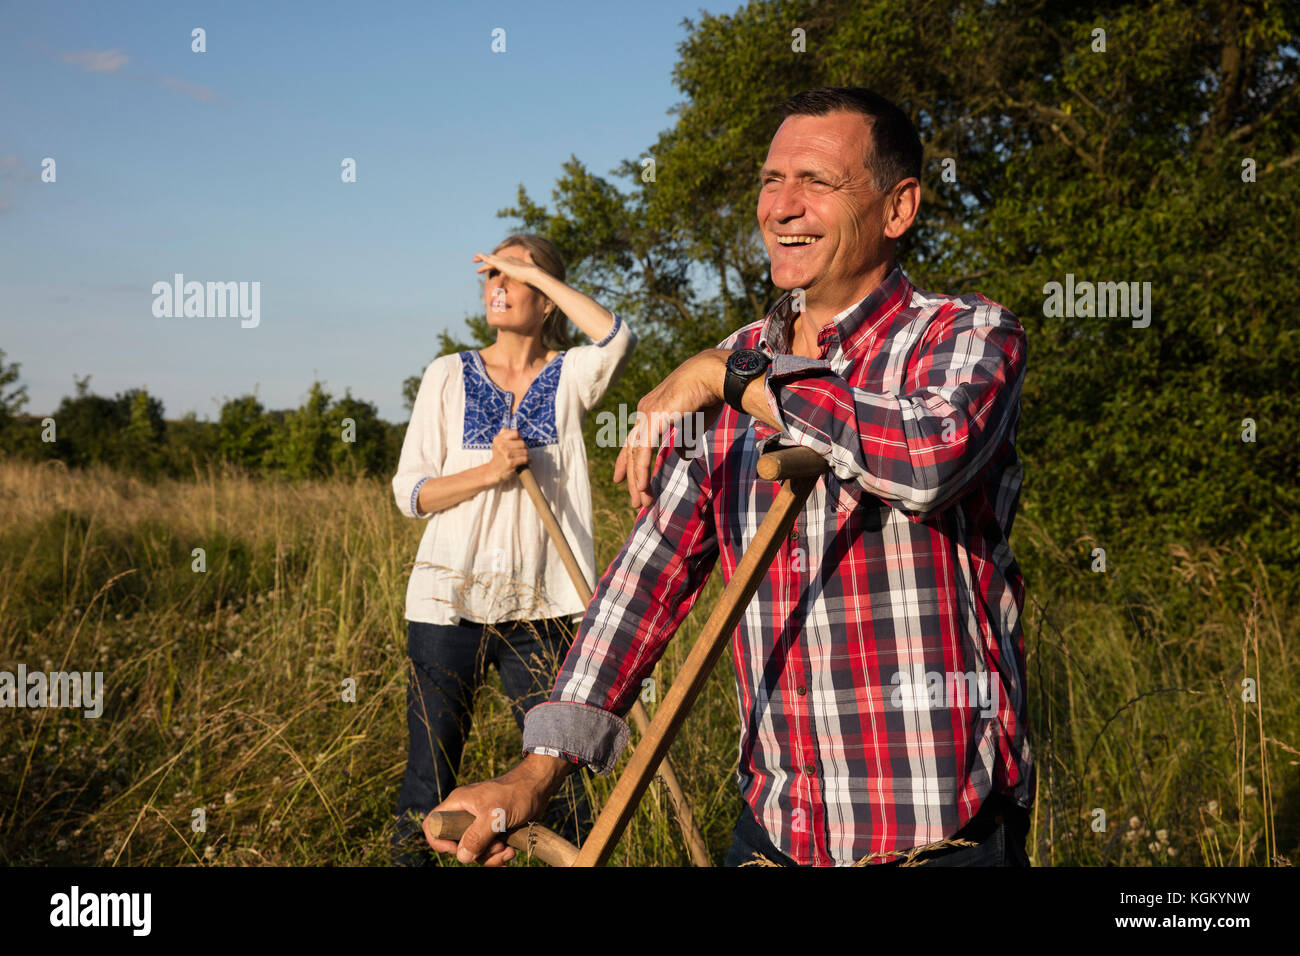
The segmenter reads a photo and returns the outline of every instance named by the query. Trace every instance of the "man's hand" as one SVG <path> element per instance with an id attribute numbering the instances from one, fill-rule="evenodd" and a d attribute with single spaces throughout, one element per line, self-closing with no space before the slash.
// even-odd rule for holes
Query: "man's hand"
<path id="1" fill-rule="evenodd" d="M 454 853 L 462 863 L 479 862 L 487 866 L 501 866 L 514 858 L 516 851 L 505 843 L 508 831 L 538 819 L 562 781 L 576 767 L 567 760 L 529 753 L 520 764 L 498 778 L 457 788 L 434 811 L 465 811 L 474 815 L 475 821 L 463 834 L 459 842 L 431 838 L 426 819 L 425 836 L 431 848 L 438 852 Z"/>
<path id="2" fill-rule="evenodd" d="M 699 353 L 684 362 L 638 403 L 637 423 L 616 461 L 613 476 L 615 484 L 626 479 L 632 506 L 639 508 L 650 504 L 649 483 L 655 445 L 672 424 L 679 424 L 685 416 L 700 412 L 703 416 L 699 426 L 693 430 L 697 440 L 714 424 L 723 407 L 723 387 L 729 350 L 710 349 Z"/>

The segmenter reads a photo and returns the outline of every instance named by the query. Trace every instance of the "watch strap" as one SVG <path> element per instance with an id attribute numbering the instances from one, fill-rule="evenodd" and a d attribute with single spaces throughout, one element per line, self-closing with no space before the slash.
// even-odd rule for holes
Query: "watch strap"
<path id="1" fill-rule="evenodd" d="M 758 350 L 750 349 L 763 359 L 763 366 L 750 372 L 741 372 L 735 369 L 728 363 L 724 384 L 724 399 L 726 403 L 739 412 L 744 414 L 743 401 L 744 392 L 750 382 L 764 374 L 770 365 L 770 359 Z"/>

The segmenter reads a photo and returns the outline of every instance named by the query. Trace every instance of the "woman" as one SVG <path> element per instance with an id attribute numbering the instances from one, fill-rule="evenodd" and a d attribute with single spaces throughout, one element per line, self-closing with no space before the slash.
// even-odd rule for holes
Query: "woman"
<path id="1" fill-rule="evenodd" d="M 626 323 L 565 283 L 565 264 L 550 241 L 531 235 L 511 235 L 489 254 L 472 257 L 486 278 L 483 294 L 488 323 L 498 331 L 493 346 L 438 358 L 426 369 L 416 398 L 393 485 L 397 506 L 407 516 L 428 519 L 407 589 L 408 650 L 412 666 L 408 692 L 409 757 L 397 807 L 394 862 L 409 865 L 428 861 L 420 826 L 424 816 L 453 790 L 464 742 L 469 733 L 474 695 L 491 663 L 496 665 L 521 730 L 526 710 L 546 699 L 585 607 L 552 546 L 536 509 L 517 478 L 517 469 L 527 463 L 551 506 L 589 582 L 595 579 L 591 500 L 582 422 L 621 369 L 636 340 Z M 548 822 L 576 844 L 591 817 L 580 780 L 573 776 Z M 566 350 L 566 316 L 596 344 Z"/>

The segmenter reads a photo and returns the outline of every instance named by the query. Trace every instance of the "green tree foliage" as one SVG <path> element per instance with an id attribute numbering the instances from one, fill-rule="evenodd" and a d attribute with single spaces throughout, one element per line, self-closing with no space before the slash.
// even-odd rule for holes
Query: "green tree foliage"
<path id="1" fill-rule="evenodd" d="M 263 459 L 267 468 L 291 478 L 318 478 L 334 474 L 355 475 L 365 473 L 386 475 L 395 470 L 403 429 L 380 420 L 374 404 L 352 397 L 349 389 L 341 399 L 334 401 L 321 382 L 313 383 L 303 404 L 272 423 L 268 447 Z"/>
<path id="2" fill-rule="evenodd" d="M 168 465 L 164 446 L 166 431 L 163 403 L 143 389 L 133 389 L 119 393 L 111 399 L 89 392 L 90 376 L 75 379 L 75 396 L 64 398 L 53 414 L 55 442 L 42 442 L 40 420 L 30 419 L 11 430 L 15 432 L 5 444 L 8 452 L 34 458 L 56 458 L 71 466 L 101 463 L 143 476 L 153 476 Z"/>
<path id="3" fill-rule="evenodd" d="M 163 472 L 170 475 L 181 476 L 202 475 L 209 466 L 221 460 L 217 427 L 214 423 L 199 421 L 196 412 L 190 410 L 179 419 L 166 422 L 166 448 L 164 452 Z"/>
<path id="4" fill-rule="evenodd" d="M 328 416 L 336 440 L 330 444 L 330 467 L 335 473 L 354 475 L 366 473 L 381 474 L 389 468 L 388 458 L 390 447 L 388 439 L 389 425 L 378 418 L 378 410 L 374 404 L 352 397 L 349 390 L 331 408 Z"/>
<path id="5" fill-rule="evenodd" d="M 84 465 L 93 462 L 116 463 L 115 437 L 126 423 L 120 414 L 120 408 L 109 398 L 89 393 L 90 376 L 75 379 L 75 395 L 62 399 L 53 416 L 57 440 L 51 445 L 55 456 L 69 465 Z"/>
<path id="6" fill-rule="evenodd" d="M 4 429 L 12 420 L 15 415 L 19 414 L 28 401 L 26 386 L 20 385 L 10 388 L 18 382 L 20 375 L 20 363 L 5 364 L 5 351 L 0 348 L 0 429 Z"/>
<path id="7" fill-rule="evenodd" d="M 132 469 L 141 474 L 156 475 L 164 461 L 163 442 L 165 430 L 161 403 L 151 398 L 142 390 L 135 390 L 130 396 L 127 423 L 117 436 L 119 462 L 129 463 Z"/>
<path id="8" fill-rule="evenodd" d="M 265 410 L 255 395 L 248 394 L 237 398 L 229 399 L 223 404 L 219 413 L 217 446 L 220 455 L 224 460 L 250 470 L 256 470 L 262 465 L 270 445 L 273 423 L 267 418 Z"/>
<path id="9" fill-rule="evenodd" d="M 313 383 L 302 405 L 294 410 L 266 410 L 254 394 L 226 400 L 216 422 L 199 422 L 194 411 L 173 422 L 164 420 L 162 403 L 142 389 L 133 389 L 109 399 L 90 392 L 89 376 L 75 380 L 75 396 L 64 398 L 53 415 L 56 441 L 42 442 L 42 418 L 13 415 L 26 398 L 23 386 L 7 393 L 9 405 L 0 410 L 0 452 L 28 459 L 56 458 L 71 466 L 105 465 L 148 478 L 164 476 L 186 477 L 222 462 L 268 476 L 296 478 L 369 475 L 389 476 L 397 464 L 405 427 L 382 421 L 374 404 L 352 396 L 349 390 L 335 402 L 320 382 Z M 0 363 L 0 398 L 7 397 L 4 388 L 17 381 L 18 366 Z"/>
<path id="10" fill-rule="evenodd" d="M 328 475 L 331 443 L 338 439 L 328 415 L 331 397 L 317 380 L 311 386 L 303 403 L 297 410 L 287 413 L 274 430 L 267 456 L 267 465 L 291 478 L 316 478 Z"/>
<path id="11" fill-rule="evenodd" d="M 5 351 L 0 348 L 0 453 L 8 454 L 10 449 L 23 444 L 27 434 L 32 429 L 29 425 L 25 427 L 18 417 L 28 400 L 25 386 L 18 384 L 20 376 L 20 363 L 5 363 Z"/>

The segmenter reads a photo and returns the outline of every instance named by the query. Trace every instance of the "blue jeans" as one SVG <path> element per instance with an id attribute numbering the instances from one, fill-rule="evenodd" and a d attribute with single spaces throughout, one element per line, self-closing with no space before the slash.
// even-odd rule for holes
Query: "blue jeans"
<path id="1" fill-rule="evenodd" d="M 951 847 L 927 852 L 914 858 L 910 864 L 932 867 L 1026 867 L 1030 865 L 1024 846 L 1028 830 L 1028 813 L 1000 795 L 994 794 L 989 796 L 975 817 L 953 838 L 969 839 L 979 845 L 968 847 Z M 747 804 L 743 804 L 733 832 L 733 839 L 723 866 L 734 867 L 750 861 L 757 852 L 780 866 L 799 866 L 775 847 Z M 875 866 L 900 866 L 901 861 L 895 859 Z"/>
<path id="2" fill-rule="evenodd" d="M 522 731 L 526 710 L 548 699 L 554 678 L 572 642 L 571 628 L 564 619 L 486 625 L 468 621 L 446 626 L 408 620 L 408 653 L 411 667 L 407 693 L 408 761 L 398 799 L 392 858 L 395 865 L 430 865 L 434 860 L 420 829 L 423 817 L 454 790 L 465 741 L 470 732 L 475 693 L 485 680 L 489 664 L 496 666 L 516 721 Z M 591 829 L 591 812 L 582 779 L 576 773 L 568 777 L 542 822 L 575 844 Z"/>

